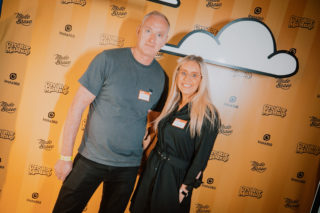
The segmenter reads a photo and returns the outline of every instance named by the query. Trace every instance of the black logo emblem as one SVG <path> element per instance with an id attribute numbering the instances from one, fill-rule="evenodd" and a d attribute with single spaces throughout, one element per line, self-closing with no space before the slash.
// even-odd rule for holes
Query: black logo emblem
<path id="1" fill-rule="evenodd" d="M 304 172 L 301 171 L 297 173 L 297 178 L 301 179 L 302 178 L 304 177 Z"/>
<path id="2" fill-rule="evenodd" d="M 262 10 L 262 8 L 260 7 L 256 7 L 254 10 L 254 14 L 258 15 L 261 14 Z"/>
<path id="3" fill-rule="evenodd" d="M 69 24 L 65 26 L 65 31 L 67 32 L 71 32 L 72 30 L 72 25 L 69 25 Z"/>
<path id="4" fill-rule="evenodd" d="M 48 114 L 48 118 L 54 118 L 55 116 L 55 112 L 49 112 Z"/>
<path id="5" fill-rule="evenodd" d="M 34 199 L 38 199 L 39 195 L 39 193 L 35 192 L 33 193 L 32 194 L 32 198 Z"/>
<path id="6" fill-rule="evenodd" d="M 213 184 L 214 180 L 213 178 L 208 178 L 207 181 L 208 184 Z"/>
<path id="7" fill-rule="evenodd" d="M 232 96 L 229 98 L 229 102 L 234 103 L 236 102 L 237 98 L 236 96 Z"/>
<path id="8" fill-rule="evenodd" d="M 12 80 L 16 80 L 17 76 L 17 74 L 16 73 L 12 73 L 9 75 L 11 81 Z"/>
<path id="9" fill-rule="evenodd" d="M 264 142 L 265 141 L 269 141 L 271 137 L 270 134 L 265 134 L 263 137 Z"/>

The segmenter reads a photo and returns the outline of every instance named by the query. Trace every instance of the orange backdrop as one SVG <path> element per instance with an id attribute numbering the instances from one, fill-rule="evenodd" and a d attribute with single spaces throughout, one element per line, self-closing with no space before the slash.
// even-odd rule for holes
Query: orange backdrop
<path id="1" fill-rule="evenodd" d="M 290 78 L 280 79 L 228 69 L 215 70 L 210 83 L 214 102 L 221 114 L 222 126 L 204 175 L 203 184 L 193 194 L 191 212 L 309 212 L 320 177 L 319 165 L 320 143 L 320 84 L 319 63 L 320 35 L 319 20 L 320 2 L 316 0 L 264 0 L 177 0 L 176 5 L 160 4 L 164 1 L 125 0 L 3 0 L 0 24 L 0 205 L 0 212 L 51 212 L 61 185 L 54 174 L 53 167 L 59 155 L 62 131 L 68 108 L 79 85 L 77 81 L 95 55 L 103 50 L 134 45 L 136 36 L 136 28 L 145 14 L 153 10 L 158 10 L 166 14 L 171 23 L 171 27 L 168 44 L 176 44 L 189 32 L 196 29 L 204 29 L 215 34 L 227 23 L 238 18 L 247 17 L 255 18 L 266 23 L 274 35 L 278 49 L 289 50 L 299 59 L 299 72 Z M 176 65 L 177 56 L 160 53 L 157 58 L 170 77 Z M 101 195 L 101 187 L 96 192 L 86 208 L 85 212 L 97 212 Z M 83 119 L 76 142 L 76 148 L 79 144 L 85 123 Z"/>

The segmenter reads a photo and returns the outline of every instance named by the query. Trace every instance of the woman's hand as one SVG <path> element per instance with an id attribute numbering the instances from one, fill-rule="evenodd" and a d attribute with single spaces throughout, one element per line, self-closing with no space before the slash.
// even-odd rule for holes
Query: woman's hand
<path id="1" fill-rule="evenodd" d="M 151 137 L 149 132 L 149 128 L 146 128 L 146 130 L 143 140 L 143 150 L 146 150 L 149 145 L 151 141 Z"/>
<path id="2" fill-rule="evenodd" d="M 186 190 L 187 186 L 188 185 L 182 184 L 179 191 L 179 203 L 181 203 L 182 202 L 184 198 L 188 196 L 188 192 L 187 188 Z"/>

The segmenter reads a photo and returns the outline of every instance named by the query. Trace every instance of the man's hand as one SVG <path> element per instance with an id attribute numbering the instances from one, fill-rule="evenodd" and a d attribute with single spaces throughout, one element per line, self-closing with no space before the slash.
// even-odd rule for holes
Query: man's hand
<path id="1" fill-rule="evenodd" d="M 63 182 L 67 176 L 68 176 L 72 169 L 72 161 L 67 161 L 61 160 L 59 159 L 55 165 L 55 173 L 58 179 L 62 180 Z"/>

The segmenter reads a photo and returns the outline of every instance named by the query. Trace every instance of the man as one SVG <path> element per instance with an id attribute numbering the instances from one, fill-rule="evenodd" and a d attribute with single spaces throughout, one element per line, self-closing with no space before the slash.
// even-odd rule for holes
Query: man
<path id="1" fill-rule="evenodd" d="M 160 111 L 167 92 L 167 77 L 159 64 L 154 58 L 162 46 L 166 43 L 170 26 L 166 17 L 157 11 L 153 11 L 145 16 L 137 31 L 138 38 L 136 46 L 132 48 L 122 48 L 104 51 L 96 56 L 80 80 L 80 85 L 68 113 L 64 128 L 61 155 L 55 166 L 55 172 L 58 178 L 64 181 L 54 208 L 52 212 L 82 212 L 97 187 L 103 182 L 103 193 L 99 212 L 124 212 L 133 189 L 143 150 L 142 145 L 147 117 L 149 110 Z M 90 108 L 84 133 L 80 147 L 72 165 L 72 156 L 75 138 L 80 124 L 82 113 L 90 103 Z"/>

